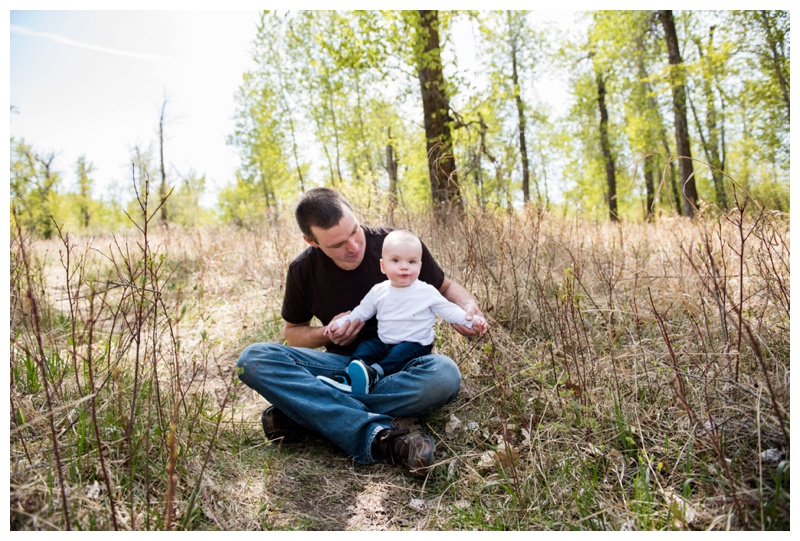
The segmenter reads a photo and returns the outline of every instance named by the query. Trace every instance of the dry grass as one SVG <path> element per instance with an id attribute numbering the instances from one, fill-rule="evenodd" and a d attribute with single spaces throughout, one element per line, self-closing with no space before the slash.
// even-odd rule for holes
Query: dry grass
<path id="1" fill-rule="evenodd" d="M 449 275 L 476 294 L 493 327 L 486 339 L 470 342 L 441 325 L 437 350 L 455 358 L 465 378 L 459 399 L 423 421 L 437 437 L 439 466 L 422 482 L 389 465 L 360 466 L 319 438 L 281 447 L 264 442 L 258 419 L 265 401 L 237 381 L 233 369 L 239 353 L 249 342 L 280 340 L 280 306 L 286 265 L 304 246 L 289 219 L 277 219 L 254 230 L 219 228 L 138 232 L 128 237 L 12 242 L 11 301 L 11 529 L 354 529 L 358 530 L 525 529 L 789 529 L 789 218 L 765 214 L 699 220 L 665 219 L 653 224 L 598 224 L 531 213 L 512 218 L 474 212 L 449 228 L 434 228 L 426 218 L 406 216 L 397 225 L 414 228 L 425 240 Z M 380 216 L 367 214 L 366 223 L 381 223 Z"/>

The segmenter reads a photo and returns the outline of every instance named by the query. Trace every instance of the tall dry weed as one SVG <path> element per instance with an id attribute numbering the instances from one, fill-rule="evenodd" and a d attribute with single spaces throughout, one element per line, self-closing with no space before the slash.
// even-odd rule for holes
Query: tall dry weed
<path id="1" fill-rule="evenodd" d="M 533 210 L 515 216 L 472 210 L 446 227 L 435 226 L 431 217 L 395 212 L 392 223 L 419 233 L 449 276 L 475 294 L 492 327 L 486 339 L 466 341 L 445 325 L 438 326 L 437 350 L 456 359 L 465 380 L 459 399 L 426 420 L 439 441 L 441 464 L 422 487 L 408 488 L 429 504 L 426 511 L 396 508 L 394 514 L 422 529 L 786 529 L 789 525 L 789 218 L 746 208 L 704 220 L 662 219 L 650 224 L 606 224 L 557 217 Z M 277 217 L 254 228 L 161 228 L 142 222 L 129 235 L 37 241 L 16 234 L 11 248 L 11 521 L 13 529 L 164 529 L 312 527 L 314 523 L 279 521 L 283 483 L 292 483 L 293 498 L 310 488 L 286 475 L 287 468 L 314 468 L 314 462 L 264 444 L 258 421 L 264 400 L 237 382 L 233 369 L 239 353 L 250 341 L 282 341 L 280 311 L 286 267 L 305 246 L 290 217 Z M 345 459 L 328 465 L 327 478 L 353 478 Z M 371 207 L 363 221 L 377 225 L 390 219 Z"/>

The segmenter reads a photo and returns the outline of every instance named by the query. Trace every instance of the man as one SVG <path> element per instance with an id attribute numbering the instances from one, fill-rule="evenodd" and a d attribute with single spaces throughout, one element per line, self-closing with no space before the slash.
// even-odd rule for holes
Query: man
<path id="1" fill-rule="evenodd" d="M 456 364 L 445 355 L 431 354 L 410 361 L 403 370 L 379 381 L 367 395 L 348 394 L 324 384 L 316 375 L 333 377 L 345 370 L 357 342 L 378 336 L 376 320 L 347 322 L 330 335 L 324 334 L 325 326 L 355 307 L 372 286 L 386 278 L 380 271 L 381 243 L 391 229 L 360 226 L 349 202 L 339 193 L 326 187 L 308 190 L 297 205 L 295 217 L 305 240 L 310 246 L 291 263 L 288 271 L 282 311 L 285 322 L 284 335 L 287 345 L 260 343 L 249 345 L 238 360 L 239 378 L 273 404 L 262 413 L 262 425 L 268 439 L 292 439 L 305 429 L 319 432 L 363 465 L 385 460 L 404 465 L 415 475 L 424 475 L 432 464 L 435 445 L 433 438 L 420 430 L 406 427 L 400 419 L 424 415 L 452 401 L 459 392 L 461 376 Z M 464 308 L 468 319 L 481 314 L 476 301 L 464 288 L 448 279 L 424 245 L 420 279 L 436 287 L 444 297 Z M 480 332 L 463 326 L 453 325 L 464 336 L 476 336 Z M 323 326 L 310 325 L 315 316 Z"/>

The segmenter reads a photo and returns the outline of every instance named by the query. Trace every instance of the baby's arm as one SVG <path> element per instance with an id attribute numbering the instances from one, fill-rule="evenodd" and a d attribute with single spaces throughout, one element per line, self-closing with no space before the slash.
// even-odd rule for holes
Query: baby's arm
<path id="1" fill-rule="evenodd" d="M 445 298 L 436 292 L 438 297 L 436 301 L 432 303 L 431 308 L 434 312 L 448 322 L 470 328 L 482 335 L 488 330 L 488 324 L 484 317 L 476 314 L 469 320 L 466 319 L 466 312 L 458 305 L 449 301 Z"/>
<path id="2" fill-rule="evenodd" d="M 343 324 L 357 320 L 364 322 L 374 316 L 376 312 L 373 290 L 370 290 L 358 306 L 351 311 L 333 319 L 328 325 L 323 332 L 324 335 L 329 336 L 341 327 Z"/>
<path id="3" fill-rule="evenodd" d="M 361 321 L 365 321 L 370 318 L 363 318 L 363 310 L 361 310 L 361 305 L 355 308 L 355 309 L 333 319 L 326 327 L 323 334 L 329 336 L 336 331 L 343 325 L 348 322 L 351 322 L 357 319 Z"/>

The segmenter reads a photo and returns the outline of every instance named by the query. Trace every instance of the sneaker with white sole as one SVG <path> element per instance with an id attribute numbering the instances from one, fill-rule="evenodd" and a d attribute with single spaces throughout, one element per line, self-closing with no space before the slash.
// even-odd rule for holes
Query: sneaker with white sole
<path id="1" fill-rule="evenodd" d="M 318 375 L 317 378 L 329 386 L 346 393 L 351 393 L 351 379 L 347 372 L 339 372 L 330 376 Z"/>
<path id="2" fill-rule="evenodd" d="M 377 370 L 360 360 L 352 360 L 348 366 L 347 372 L 350 380 L 351 390 L 352 394 L 368 394 L 372 387 L 379 378 Z"/>

